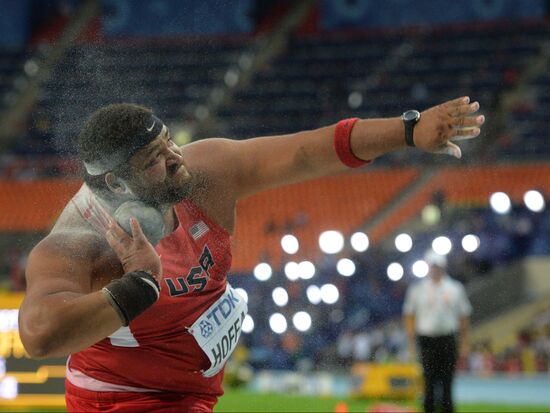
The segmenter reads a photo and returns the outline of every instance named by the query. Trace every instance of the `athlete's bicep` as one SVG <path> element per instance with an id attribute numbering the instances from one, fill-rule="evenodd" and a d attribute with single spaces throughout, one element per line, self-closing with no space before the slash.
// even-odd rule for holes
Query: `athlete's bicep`
<path id="1" fill-rule="evenodd" d="M 90 346 L 115 331 L 120 325 L 120 318 L 104 296 L 93 283 L 94 259 L 101 259 L 90 254 L 90 243 L 66 242 L 62 237 L 57 239 L 48 238 L 34 249 L 29 258 L 27 268 L 27 293 L 20 309 L 19 318 L 19 330 L 22 342 L 30 355 L 35 358 L 58 357 L 64 356 Z M 112 268 L 116 272 L 120 269 Z"/>
<path id="2" fill-rule="evenodd" d="M 76 254 L 76 251 L 62 251 L 62 247 L 56 247 L 47 242 L 42 243 L 35 247 L 29 256 L 25 272 L 27 285 L 26 292 L 26 296 L 36 299 L 43 296 L 65 292 L 79 294 L 84 294 L 90 292 L 91 284 L 90 269 L 90 260 Z"/>
<path id="3" fill-rule="evenodd" d="M 333 141 L 334 127 L 326 127 L 315 130 L 286 135 L 261 137 L 238 141 L 223 139 L 206 139 L 188 147 L 200 156 L 193 161 L 203 163 L 202 167 L 206 167 L 225 181 L 227 189 L 231 189 L 236 199 L 250 195 L 263 190 L 335 173 L 341 172 L 347 169 L 338 159 L 333 149 Z"/>
<path id="4" fill-rule="evenodd" d="M 21 334 L 24 335 L 26 330 L 37 324 L 45 324 L 50 316 L 70 301 L 90 292 L 91 287 L 90 262 L 81 257 L 69 255 L 70 251 L 64 251 L 58 246 L 53 245 L 48 241 L 44 241 L 35 247 L 29 256 L 26 269 L 26 294 L 19 313 Z"/>
<path id="5" fill-rule="evenodd" d="M 348 169 L 339 160 L 333 148 L 333 141 L 334 127 L 330 126 L 310 131 L 299 132 L 294 134 L 256 138 L 238 142 L 238 154 L 241 168 L 239 172 L 240 182 L 240 196 L 246 196 L 267 189 L 342 172 Z"/>

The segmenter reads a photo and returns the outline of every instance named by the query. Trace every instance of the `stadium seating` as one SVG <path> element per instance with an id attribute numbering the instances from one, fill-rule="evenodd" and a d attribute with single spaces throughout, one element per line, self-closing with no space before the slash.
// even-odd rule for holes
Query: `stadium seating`
<path id="1" fill-rule="evenodd" d="M 491 194 L 505 189 L 515 203 L 521 202 L 524 193 L 531 189 L 538 189 L 547 194 L 550 193 L 550 181 L 544 179 L 550 174 L 550 169 L 547 163 L 528 164 L 513 166 L 506 165 L 498 166 L 471 166 L 467 168 L 446 168 L 441 170 L 418 191 L 397 209 L 391 212 L 390 216 L 370 231 L 370 236 L 374 242 L 380 241 L 408 220 L 419 214 L 421 209 L 427 204 L 435 191 L 443 191 L 448 202 L 453 205 L 466 207 L 485 206 Z"/>
<path id="2" fill-rule="evenodd" d="M 348 116 L 370 117 L 399 115 L 407 107 L 425 108 L 447 98 L 470 94 L 480 101 L 486 114 L 494 111 L 500 95 L 516 86 L 520 74 L 538 54 L 548 31 L 545 25 L 537 23 L 515 23 L 487 28 L 470 26 L 414 32 L 359 32 L 295 37 L 280 56 L 260 69 L 250 84 L 238 92 L 231 103 L 221 108 L 216 115 L 218 135 L 241 139 L 253 136 L 284 133 L 318 127 Z M 87 115 L 99 106 L 114 102 L 127 101 L 143 103 L 152 107 L 170 124 L 194 122 L 196 105 L 204 104 L 217 87 L 223 86 L 228 69 L 237 67 L 241 54 L 251 46 L 251 39 L 244 37 L 234 37 L 222 40 L 212 38 L 162 42 L 142 41 L 77 45 L 58 66 L 53 77 L 42 89 L 35 112 L 51 120 L 57 149 L 64 153 L 74 151 L 74 138 Z M 541 92 L 534 119 L 524 131 L 527 135 L 543 120 L 545 96 L 549 93 Z M 544 140 L 528 138 L 528 143 L 517 154 L 534 153 L 533 145 L 545 145 Z M 385 158 L 384 162 L 403 162 L 403 155 L 396 154 Z M 408 153 L 407 160 L 426 161 L 421 155 Z M 544 86 L 546 77 L 542 76 L 533 83 L 534 87 Z M 493 56 L 490 60 L 479 56 Z"/>
<path id="3" fill-rule="evenodd" d="M 525 86 L 526 91 L 524 97 L 520 99 L 515 103 L 507 117 L 506 132 L 500 137 L 501 141 L 498 147 L 498 154 L 502 157 L 513 157 L 517 159 L 528 159 L 543 154 L 547 155 L 550 154 L 550 141 L 546 125 L 548 117 L 548 109 L 550 106 L 550 77 L 547 73 L 547 68 L 543 74 L 539 75 Z"/>
<path id="4" fill-rule="evenodd" d="M 157 42 L 134 42 L 81 45 L 75 46 L 57 67 L 54 76 L 44 87 L 39 98 L 36 111 L 51 119 L 55 131 L 58 150 L 64 153 L 74 151 L 74 139 L 86 118 L 96 109 L 107 104 L 121 102 L 139 103 L 153 108 L 169 124 L 192 120 L 194 113 L 188 108 L 204 101 L 215 86 L 223 83 L 224 76 L 230 65 L 238 62 L 239 53 L 247 44 L 247 38 L 238 38 L 226 40 L 217 39 Z"/>
<path id="5" fill-rule="evenodd" d="M 548 30 L 544 25 L 512 24 L 494 27 L 489 30 L 469 27 L 429 32 L 385 34 L 365 33 L 344 34 L 340 32 L 329 35 L 294 38 L 284 54 L 258 74 L 249 88 L 239 93 L 234 104 L 222 110 L 219 115 L 225 120 L 232 136 L 247 137 L 256 134 L 274 134 L 317 127 L 350 115 L 364 117 L 399 115 L 405 107 L 423 108 L 438 103 L 441 99 L 470 94 L 480 101 L 486 112 L 492 110 L 496 100 L 505 88 L 512 86 L 511 74 L 522 71 L 531 58 L 537 55 Z"/>
<path id="6" fill-rule="evenodd" d="M 63 207 L 77 191 L 82 182 L 77 181 L 65 181 L 56 179 L 48 181 L 0 181 L 0 191 L 4 194 L 0 199 L 0 230 L 5 232 L 18 231 L 25 231 L 40 232 L 49 230 L 61 212 Z"/>
<path id="7" fill-rule="evenodd" d="M 25 85 L 20 82 L 25 82 L 24 78 L 16 79 L 22 75 L 24 62 L 28 54 L 24 49 L 14 48 L 0 48 L 0 96 L 3 96 L 0 100 L 0 112 L 15 102 L 15 98 L 14 94 L 17 87 L 21 88 Z"/>
<path id="8" fill-rule="evenodd" d="M 421 227 L 409 232 L 413 239 L 413 248 L 406 253 L 398 252 L 390 239 L 379 247 L 373 246 L 363 253 L 355 253 L 349 249 L 333 258 L 328 256 L 316 262 L 316 275 L 310 280 L 289 281 L 285 276 L 285 271 L 274 268 L 274 276 L 266 282 L 259 282 L 249 277 L 232 277 L 231 281 L 234 286 L 244 288 L 248 294 L 250 314 L 254 316 L 256 328 L 260 334 L 245 339 L 253 354 L 252 363 L 259 368 L 273 367 L 268 359 L 261 357 L 272 349 L 283 352 L 277 360 L 285 360 L 282 368 L 295 367 L 300 356 L 314 361 L 316 365 L 337 367 L 349 357 L 357 361 L 404 360 L 406 349 L 405 340 L 387 321 L 400 316 L 406 285 L 416 278 L 411 270 L 413 263 L 422 257 L 435 238 L 443 234 L 451 238 L 453 249 L 449 256 L 449 274 L 473 287 L 494 271 L 494 278 L 514 261 L 535 254 L 550 255 L 550 238 L 547 230 L 550 225 L 550 211 L 531 212 L 518 203 L 509 214 L 500 215 L 487 208 L 463 208 L 455 204 L 453 208 L 448 204 L 442 223 L 434 227 Z M 306 334 L 297 336 L 297 349 L 285 349 L 285 343 L 275 339 L 266 341 L 259 338 L 269 335 L 269 316 L 278 311 L 290 321 L 297 311 L 307 311 L 314 320 L 313 329 Z M 336 304 L 312 304 L 308 298 L 308 286 L 320 286 L 327 283 L 336 285 L 341 294 Z M 336 339 L 347 335 L 352 342 L 367 340 L 369 350 L 367 356 L 337 355 Z M 511 363 L 518 360 L 515 353 L 502 353 L 499 348 L 498 362 L 491 368 L 500 372 L 514 368 Z M 356 264 L 356 273 L 350 277 L 344 277 L 338 274 L 336 267 L 337 260 L 344 257 L 349 258 Z M 391 282 L 387 275 L 387 267 L 392 261 L 401 264 L 405 273 L 402 281 Z M 466 252 L 461 246 L 462 237 L 467 234 L 474 234 L 480 238 L 479 248 L 473 252 Z M 275 287 L 283 287 L 288 292 L 289 302 L 284 306 L 278 306 L 270 298 Z M 547 350 L 536 349 L 542 356 L 548 358 Z M 290 328 L 287 334 L 296 335 Z M 356 343 L 361 348 L 366 344 Z M 509 301 L 508 308 L 515 303 Z M 484 315 L 476 314 L 478 318 Z"/>
<path id="9" fill-rule="evenodd" d="M 259 194 L 240 202 L 237 211 L 237 229 L 235 235 L 235 242 L 233 272 L 250 271 L 263 256 L 277 269 L 289 258 L 281 249 L 281 237 L 289 232 L 299 239 L 300 251 L 292 258 L 296 260 L 307 259 L 315 261 L 320 258 L 318 239 L 320 232 L 327 230 L 337 230 L 347 234 L 360 227 L 370 218 L 376 214 L 418 176 L 418 172 L 412 168 L 392 171 L 388 170 L 377 170 L 360 173 L 320 179 L 314 182 L 302 183 Z M 386 184 L 379 185 L 380 181 Z"/>

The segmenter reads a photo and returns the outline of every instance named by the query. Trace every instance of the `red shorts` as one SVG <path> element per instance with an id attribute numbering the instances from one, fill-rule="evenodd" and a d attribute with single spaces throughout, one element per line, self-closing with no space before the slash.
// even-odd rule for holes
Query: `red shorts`
<path id="1" fill-rule="evenodd" d="M 174 393 L 134 392 L 98 392 L 86 390 L 75 386 L 66 380 L 65 383 L 65 394 L 67 409 L 68 412 L 130 412 L 134 413 L 145 412 L 212 412 L 214 407 L 217 402 L 217 397 L 205 394 L 195 394 L 179 395 Z"/>

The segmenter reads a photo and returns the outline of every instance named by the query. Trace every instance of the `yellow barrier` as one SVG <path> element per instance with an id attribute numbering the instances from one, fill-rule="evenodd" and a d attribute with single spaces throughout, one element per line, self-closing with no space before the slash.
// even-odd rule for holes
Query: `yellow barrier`
<path id="1" fill-rule="evenodd" d="M 24 293 L 6 292 L 0 291 L 0 309 L 18 309 L 22 302 L 24 297 Z"/>
<path id="2" fill-rule="evenodd" d="M 49 378 L 65 378 L 65 366 L 53 365 L 43 365 L 38 368 L 35 372 L 19 372 L 11 371 L 6 373 L 5 377 L 11 377 L 17 380 L 18 383 L 25 384 L 42 384 L 46 382 Z"/>
<path id="3" fill-rule="evenodd" d="M 17 327 L 18 310 L 24 295 L 20 293 L 0 293 L 0 317 L 3 323 L 0 332 L 0 359 L 6 367 L 6 371 L 0 371 L 0 385 L 3 380 L 8 380 L 24 386 L 24 392 L 18 394 L 12 399 L 0 398 L 0 412 L 26 411 L 40 409 L 54 409 L 62 412 L 65 408 L 65 403 L 62 382 L 65 376 L 65 369 L 64 360 L 30 360 L 22 344 Z"/>
<path id="4" fill-rule="evenodd" d="M 47 409 L 54 409 L 57 411 L 65 411 L 65 400 L 64 395 L 52 394 L 27 394 L 25 395 L 20 395 L 15 399 L 10 400 L 0 399 L 0 412 L 27 412 L 31 410 L 36 410 L 40 408 Z"/>
<path id="5" fill-rule="evenodd" d="M 420 366 L 413 364 L 386 364 L 364 363 L 357 363 L 352 368 L 353 383 L 352 396 L 357 398 L 380 399 L 407 399 L 414 400 L 418 398 L 422 391 L 422 378 Z"/>

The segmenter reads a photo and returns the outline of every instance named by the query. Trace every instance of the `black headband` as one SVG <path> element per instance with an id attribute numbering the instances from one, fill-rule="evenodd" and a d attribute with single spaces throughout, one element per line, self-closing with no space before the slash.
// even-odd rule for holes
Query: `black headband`
<path id="1" fill-rule="evenodd" d="M 84 162 L 85 168 L 88 174 L 95 176 L 111 171 L 125 162 L 134 155 L 137 151 L 145 146 L 155 139 L 159 135 L 163 128 L 164 124 L 160 119 L 153 115 L 151 115 L 150 119 L 140 132 L 134 135 L 118 148 L 115 152 L 104 155 L 99 159 L 89 162 Z"/>

